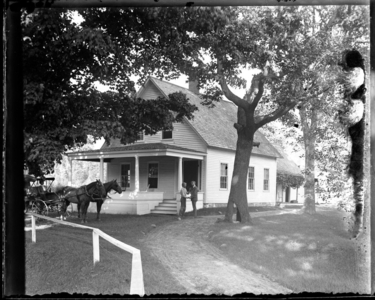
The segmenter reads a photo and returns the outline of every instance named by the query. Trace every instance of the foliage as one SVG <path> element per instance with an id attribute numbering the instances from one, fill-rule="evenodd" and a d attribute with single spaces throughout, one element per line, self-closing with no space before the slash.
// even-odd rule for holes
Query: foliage
<path id="1" fill-rule="evenodd" d="M 70 176 L 72 176 L 72 182 L 74 182 L 76 186 L 80 186 L 91 183 L 100 177 L 100 166 L 99 162 L 93 162 L 76 160 L 72 161 L 72 170 L 70 169 L 70 165 L 67 156 L 63 155 L 61 162 L 59 164 L 55 164 L 54 171 L 52 175 L 55 179 L 53 186 L 54 190 L 59 190 L 61 187 L 69 185 Z M 88 137 L 89 142 L 79 149 L 81 151 L 94 150 L 93 143 L 91 137 Z M 107 164 L 104 164 L 104 176 L 106 175 Z M 104 182 L 108 180 L 104 177 Z M 71 170 L 73 173 L 71 174 Z"/>
<path id="2" fill-rule="evenodd" d="M 277 181 L 278 185 L 280 183 L 284 188 L 286 187 L 290 187 L 297 188 L 301 186 L 305 180 L 303 176 L 298 176 L 290 174 L 281 173 L 277 173 Z"/>
<path id="3" fill-rule="evenodd" d="M 193 71 L 200 69 L 205 63 L 201 51 L 211 46 L 209 43 L 212 32 L 223 28 L 235 20 L 236 16 L 236 9 L 229 7 L 173 7 L 163 8 L 159 7 L 149 8 L 136 7 L 138 8 L 110 8 L 83 10 L 79 12 L 85 20 L 81 25 L 99 28 L 112 40 L 122 57 L 131 63 L 133 74 L 140 77 L 140 82 L 144 82 L 150 75 L 155 75 L 159 78 L 173 79 L 178 77 L 181 73 L 189 75 Z"/>
<path id="4" fill-rule="evenodd" d="M 368 25 L 368 6 L 342 6 L 340 7 L 328 7 L 324 9 L 319 7 L 309 9 L 315 14 L 317 20 L 311 17 L 306 30 L 310 29 L 314 42 L 309 44 L 309 49 L 316 54 L 316 60 L 307 61 L 307 72 L 301 73 L 301 80 L 313 82 L 317 86 L 322 87 L 322 92 L 317 94 L 308 102 L 301 103 L 299 107 L 299 116 L 295 114 L 289 121 L 300 123 L 303 130 L 303 140 L 305 144 L 306 170 L 310 168 L 317 173 L 309 180 L 314 186 L 314 179 L 319 179 L 315 189 L 323 201 L 341 198 L 349 198 L 350 191 L 345 169 L 348 162 L 348 151 L 350 147 L 347 137 L 346 128 L 339 124 L 338 116 L 342 105 L 342 101 L 336 92 L 337 78 L 339 71 L 338 63 L 341 53 L 345 49 L 357 48 L 366 53 L 366 42 L 369 38 Z M 324 19 L 330 21 L 323 23 L 317 21 Z"/>
<path id="5" fill-rule="evenodd" d="M 231 221 L 231 206 L 235 203 L 239 210 L 244 222 L 248 222 L 246 183 L 245 176 L 249 161 L 254 134 L 258 129 L 273 121 L 285 115 L 301 101 L 306 102 L 321 92 L 322 88 L 310 81 L 302 82 L 301 78 L 302 72 L 309 72 L 307 61 L 317 58 L 317 53 L 305 50 L 312 43 L 316 41 L 312 38 L 306 38 L 306 17 L 310 15 L 305 7 L 274 7 L 250 8 L 242 7 L 237 9 L 237 20 L 224 28 L 203 37 L 210 45 L 208 51 L 212 60 L 205 70 L 200 70 L 200 75 L 206 83 L 209 92 L 205 98 L 208 102 L 222 93 L 238 107 L 238 119 L 235 125 L 238 136 L 236 156 L 233 177 L 239 179 L 232 182 L 226 219 Z M 229 86 L 243 87 L 246 80 L 239 75 L 242 67 L 258 68 L 262 72 L 252 78 L 251 85 L 245 97 L 239 97 L 230 90 Z"/>
<path id="6" fill-rule="evenodd" d="M 368 15 L 366 19 L 367 7 L 339 6 L 327 7 L 286 7 L 250 9 L 242 8 L 238 10 L 238 21 L 214 33 L 215 37 L 214 41 L 220 40 L 220 44 L 213 42 L 210 51 L 211 57 L 216 63 L 212 63 L 212 69 L 217 69 L 218 73 L 212 72 L 207 78 L 220 83 L 221 90 L 210 85 L 211 97 L 222 93 L 239 107 L 238 122 L 235 126 L 239 136 L 236 156 L 242 154 L 243 165 L 235 163 L 234 176 L 241 176 L 242 169 L 246 168 L 246 156 L 243 151 L 250 151 L 251 142 L 240 151 L 238 145 L 245 145 L 245 141 L 252 141 L 254 131 L 279 118 L 292 126 L 301 122 L 304 138 L 306 153 L 305 174 L 306 178 L 305 193 L 308 205 L 314 206 L 314 149 L 310 146 L 323 140 L 329 129 L 323 121 L 321 111 L 325 112 L 329 118 L 337 117 L 338 105 L 334 99 L 335 74 L 338 70 L 337 59 L 343 45 L 362 46 L 364 41 L 357 42 L 359 37 L 368 36 Z M 238 68 L 247 66 L 260 69 L 261 73 L 253 78 L 251 87 L 244 98 L 239 97 L 231 92 L 229 85 L 242 86 L 243 82 L 239 75 Z M 243 189 L 243 193 L 232 192 L 229 201 L 237 203 L 246 197 L 244 182 L 240 189 L 237 182 L 236 190 Z M 334 118 L 330 123 L 334 128 L 330 133 L 341 131 Z M 348 27 L 359 35 L 351 36 L 345 33 Z M 298 102 L 300 117 L 296 116 L 293 109 Z M 350 10 L 356 17 L 348 16 Z"/>
<path id="7" fill-rule="evenodd" d="M 113 137 L 120 137 L 124 143 L 134 141 L 139 131 L 144 130 L 149 134 L 172 127 L 172 122 L 180 122 L 184 116 L 190 119 L 196 107 L 189 104 L 185 96 L 180 94 L 170 95 L 168 99 L 161 99 L 157 102 L 134 99 L 134 83 L 130 76 L 139 75 L 141 81 L 153 73 L 162 79 L 166 73 L 171 78 L 179 76 L 182 70 L 188 73 L 194 62 L 201 44 L 195 42 L 195 37 L 206 32 L 213 26 L 220 26 L 228 21 L 225 11 L 229 9 L 203 8 L 195 9 L 126 8 L 122 9 L 93 9 L 79 11 L 85 20 L 80 24 L 75 23 L 72 13 L 68 10 L 47 9 L 37 10 L 31 14 L 24 13 L 22 19 L 24 47 L 23 60 L 24 64 L 25 112 L 25 164 L 31 173 L 38 174 L 51 171 L 55 162 L 61 162 L 61 154 L 65 151 L 84 144 L 89 133 L 96 139 L 103 137 L 108 141 Z M 95 87 L 95 81 L 112 87 L 112 91 L 104 93 L 98 92 Z M 195 20 L 199 16 L 200 23 Z"/>

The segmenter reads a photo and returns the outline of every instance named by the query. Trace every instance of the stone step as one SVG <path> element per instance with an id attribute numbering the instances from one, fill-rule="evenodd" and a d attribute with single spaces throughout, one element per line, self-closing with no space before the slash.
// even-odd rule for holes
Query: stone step
<path id="1" fill-rule="evenodd" d="M 152 211 L 151 209 L 151 214 L 160 214 L 175 215 L 177 214 L 176 210 L 171 210 L 153 209 Z"/>
<path id="2" fill-rule="evenodd" d="M 176 200 L 170 199 L 172 200 L 162 200 L 164 201 L 160 203 L 153 209 L 152 209 L 150 213 L 153 214 L 164 214 L 173 215 L 177 214 L 177 204 Z"/>
<path id="3" fill-rule="evenodd" d="M 177 204 L 177 201 L 175 200 L 163 200 L 162 204 L 163 203 L 174 204 Z"/>
<path id="4" fill-rule="evenodd" d="M 164 202 L 160 203 L 157 207 L 170 207 L 177 208 L 177 203 L 165 203 Z"/>
<path id="5" fill-rule="evenodd" d="M 161 210 L 172 211 L 176 211 L 177 209 L 177 207 L 160 206 L 159 206 L 157 206 L 153 209 L 156 210 Z"/>

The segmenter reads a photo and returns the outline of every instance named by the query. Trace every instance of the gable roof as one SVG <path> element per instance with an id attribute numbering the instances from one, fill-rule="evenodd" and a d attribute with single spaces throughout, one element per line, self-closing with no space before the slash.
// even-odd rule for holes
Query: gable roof
<path id="1" fill-rule="evenodd" d="M 232 150 L 236 150 L 237 137 L 236 130 L 233 126 L 237 121 L 237 107 L 230 101 L 221 100 L 221 101 L 215 102 L 215 107 L 209 108 L 201 104 L 202 99 L 196 94 L 186 88 L 151 77 L 150 77 L 146 83 L 151 82 L 157 87 L 162 94 L 167 97 L 169 94 L 177 92 L 182 92 L 187 95 L 190 103 L 196 105 L 199 110 L 194 113 L 194 120 L 187 120 L 187 121 L 203 139 L 207 144 L 208 146 Z M 253 148 L 252 153 L 272 157 L 282 157 L 277 150 L 266 138 L 259 129 L 255 134 L 254 138 L 254 142 L 260 142 L 260 146 Z"/>

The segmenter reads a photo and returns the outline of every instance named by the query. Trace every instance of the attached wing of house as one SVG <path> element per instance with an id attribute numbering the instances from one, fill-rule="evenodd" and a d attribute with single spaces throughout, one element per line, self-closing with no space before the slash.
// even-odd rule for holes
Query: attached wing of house
<path id="1" fill-rule="evenodd" d="M 298 190 L 304 182 L 304 177 L 300 169 L 297 164 L 293 162 L 279 145 L 275 145 L 275 147 L 281 155 L 282 157 L 277 159 L 277 202 L 296 202 L 303 199 L 298 199 L 299 195 Z"/>
<path id="2" fill-rule="evenodd" d="M 111 180 L 118 179 L 125 191 L 121 196 L 112 195 L 110 200 L 105 202 L 103 212 L 144 214 L 149 213 L 171 213 L 176 214 L 178 207 L 179 193 L 182 182 L 186 182 L 189 188 L 194 180 L 200 190 L 197 207 L 213 205 L 226 205 L 228 199 L 235 154 L 237 135 L 233 125 L 236 121 L 237 113 L 237 108 L 231 101 L 218 101 L 213 109 L 202 105 L 199 95 L 188 89 L 154 78 L 150 77 L 139 91 L 137 97 L 145 99 L 156 99 L 160 96 L 168 97 L 170 93 L 181 92 L 186 94 L 190 102 L 198 107 L 193 120 L 184 119 L 183 123 L 176 123 L 172 132 L 160 132 L 152 136 L 142 135 L 136 143 L 129 145 L 122 145 L 119 140 L 112 140 L 110 145 L 105 144 L 100 150 L 70 153 L 69 158 L 74 159 L 98 161 L 102 164 L 107 163 L 107 174 L 101 174 L 101 179 Z M 255 135 L 255 141 L 261 144 L 253 149 L 249 168 L 248 189 L 248 197 L 249 205 L 275 205 L 276 198 L 277 159 L 282 157 L 275 147 L 268 141 L 262 133 L 258 130 Z M 192 208 L 190 203 L 186 211 Z"/>

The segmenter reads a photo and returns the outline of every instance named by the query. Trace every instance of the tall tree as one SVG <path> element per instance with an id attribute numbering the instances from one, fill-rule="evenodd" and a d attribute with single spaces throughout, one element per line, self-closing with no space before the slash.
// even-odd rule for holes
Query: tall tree
<path id="1" fill-rule="evenodd" d="M 226 221 L 232 221 L 234 203 L 238 209 L 238 219 L 242 222 L 251 222 L 247 201 L 246 182 L 248 168 L 253 144 L 254 134 L 261 127 L 285 115 L 299 103 L 307 102 L 323 91 L 321 86 L 312 84 L 308 88 L 304 87 L 300 77 L 307 67 L 306 62 L 306 43 L 304 18 L 307 14 L 306 9 L 302 7 L 254 8 L 238 8 L 238 20 L 222 29 L 212 32 L 206 41 L 211 45 L 209 50 L 212 60 L 209 71 L 204 74 L 210 83 L 219 82 L 220 90 L 211 84 L 207 98 L 223 94 L 238 107 L 238 121 L 234 126 L 237 131 L 238 140 L 232 180 L 226 215 Z M 230 89 L 229 85 L 242 86 L 245 80 L 239 76 L 239 68 L 249 66 L 263 71 L 253 78 L 249 92 L 243 97 L 236 96 Z M 260 113 L 258 106 L 263 106 Z"/>
<path id="2" fill-rule="evenodd" d="M 52 171 L 55 160 L 59 162 L 64 151 L 86 142 L 87 134 L 92 135 L 96 139 L 103 137 L 108 141 L 113 137 L 121 138 L 124 143 L 134 141 L 140 131 L 145 130 L 146 134 L 153 134 L 160 130 L 172 127 L 172 123 L 181 121 L 183 117 L 191 118 L 195 109 L 182 94 L 170 95 L 168 99 L 161 99 L 157 102 L 134 99 L 134 83 L 130 77 L 138 74 L 142 80 L 153 73 L 162 78 L 166 73 L 171 77 L 179 76 L 181 68 L 187 71 L 194 61 L 185 59 L 188 52 L 190 58 L 198 55 L 199 44 L 194 42 L 194 35 L 208 32 L 210 26 L 221 26 L 228 21 L 225 9 L 209 9 L 203 8 L 191 10 L 186 9 L 134 8 L 124 9 L 91 9 L 79 11 L 85 20 L 80 24 L 75 23 L 72 11 L 52 9 L 35 10 L 32 14 L 24 13 L 22 22 L 24 46 L 25 114 L 25 164 L 33 174 Z M 94 86 L 97 81 L 112 87 L 111 92 L 99 93 Z M 195 20 L 199 16 L 200 23 Z"/>
<path id="3" fill-rule="evenodd" d="M 305 62 L 304 70 L 301 74 L 301 81 L 305 84 L 304 88 L 316 95 L 311 100 L 298 106 L 300 123 L 302 128 L 305 151 L 305 196 L 304 211 L 310 214 L 315 213 L 315 194 L 317 178 L 316 170 L 317 164 L 327 173 L 326 165 L 330 164 L 331 168 L 335 165 L 329 174 L 335 178 L 335 184 L 343 186 L 344 172 L 339 171 L 343 164 L 342 160 L 348 155 L 342 155 L 344 149 L 339 150 L 343 146 L 338 137 L 344 135 L 346 129 L 339 125 L 338 112 L 342 101 L 336 96 L 335 81 L 339 70 L 337 65 L 341 51 L 345 49 L 358 48 L 363 49 L 363 38 L 368 39 L 368 8 L 364 6 L 345 6 L 335 7 L 311 7 L 306 9 L 310 16 L 306 15 L 304 23 L 305 35 L 305 47 L 310 50 L 303 56 Z M 326 152 L 322 156 L 322 151 L 317 152 L 316 147 L 323 144 Z M 342 153 L 337 157 L 330 157 L 333 149 Z M 316 94 L 315 86 L 322 87 L 321 92 Z M 331 163 L 326 163 L 327 159 L 331 159 Z M 332 174 L 333 169 L 337 174 Z M 327 147 L 328 142 L 331 146 Z"/>

